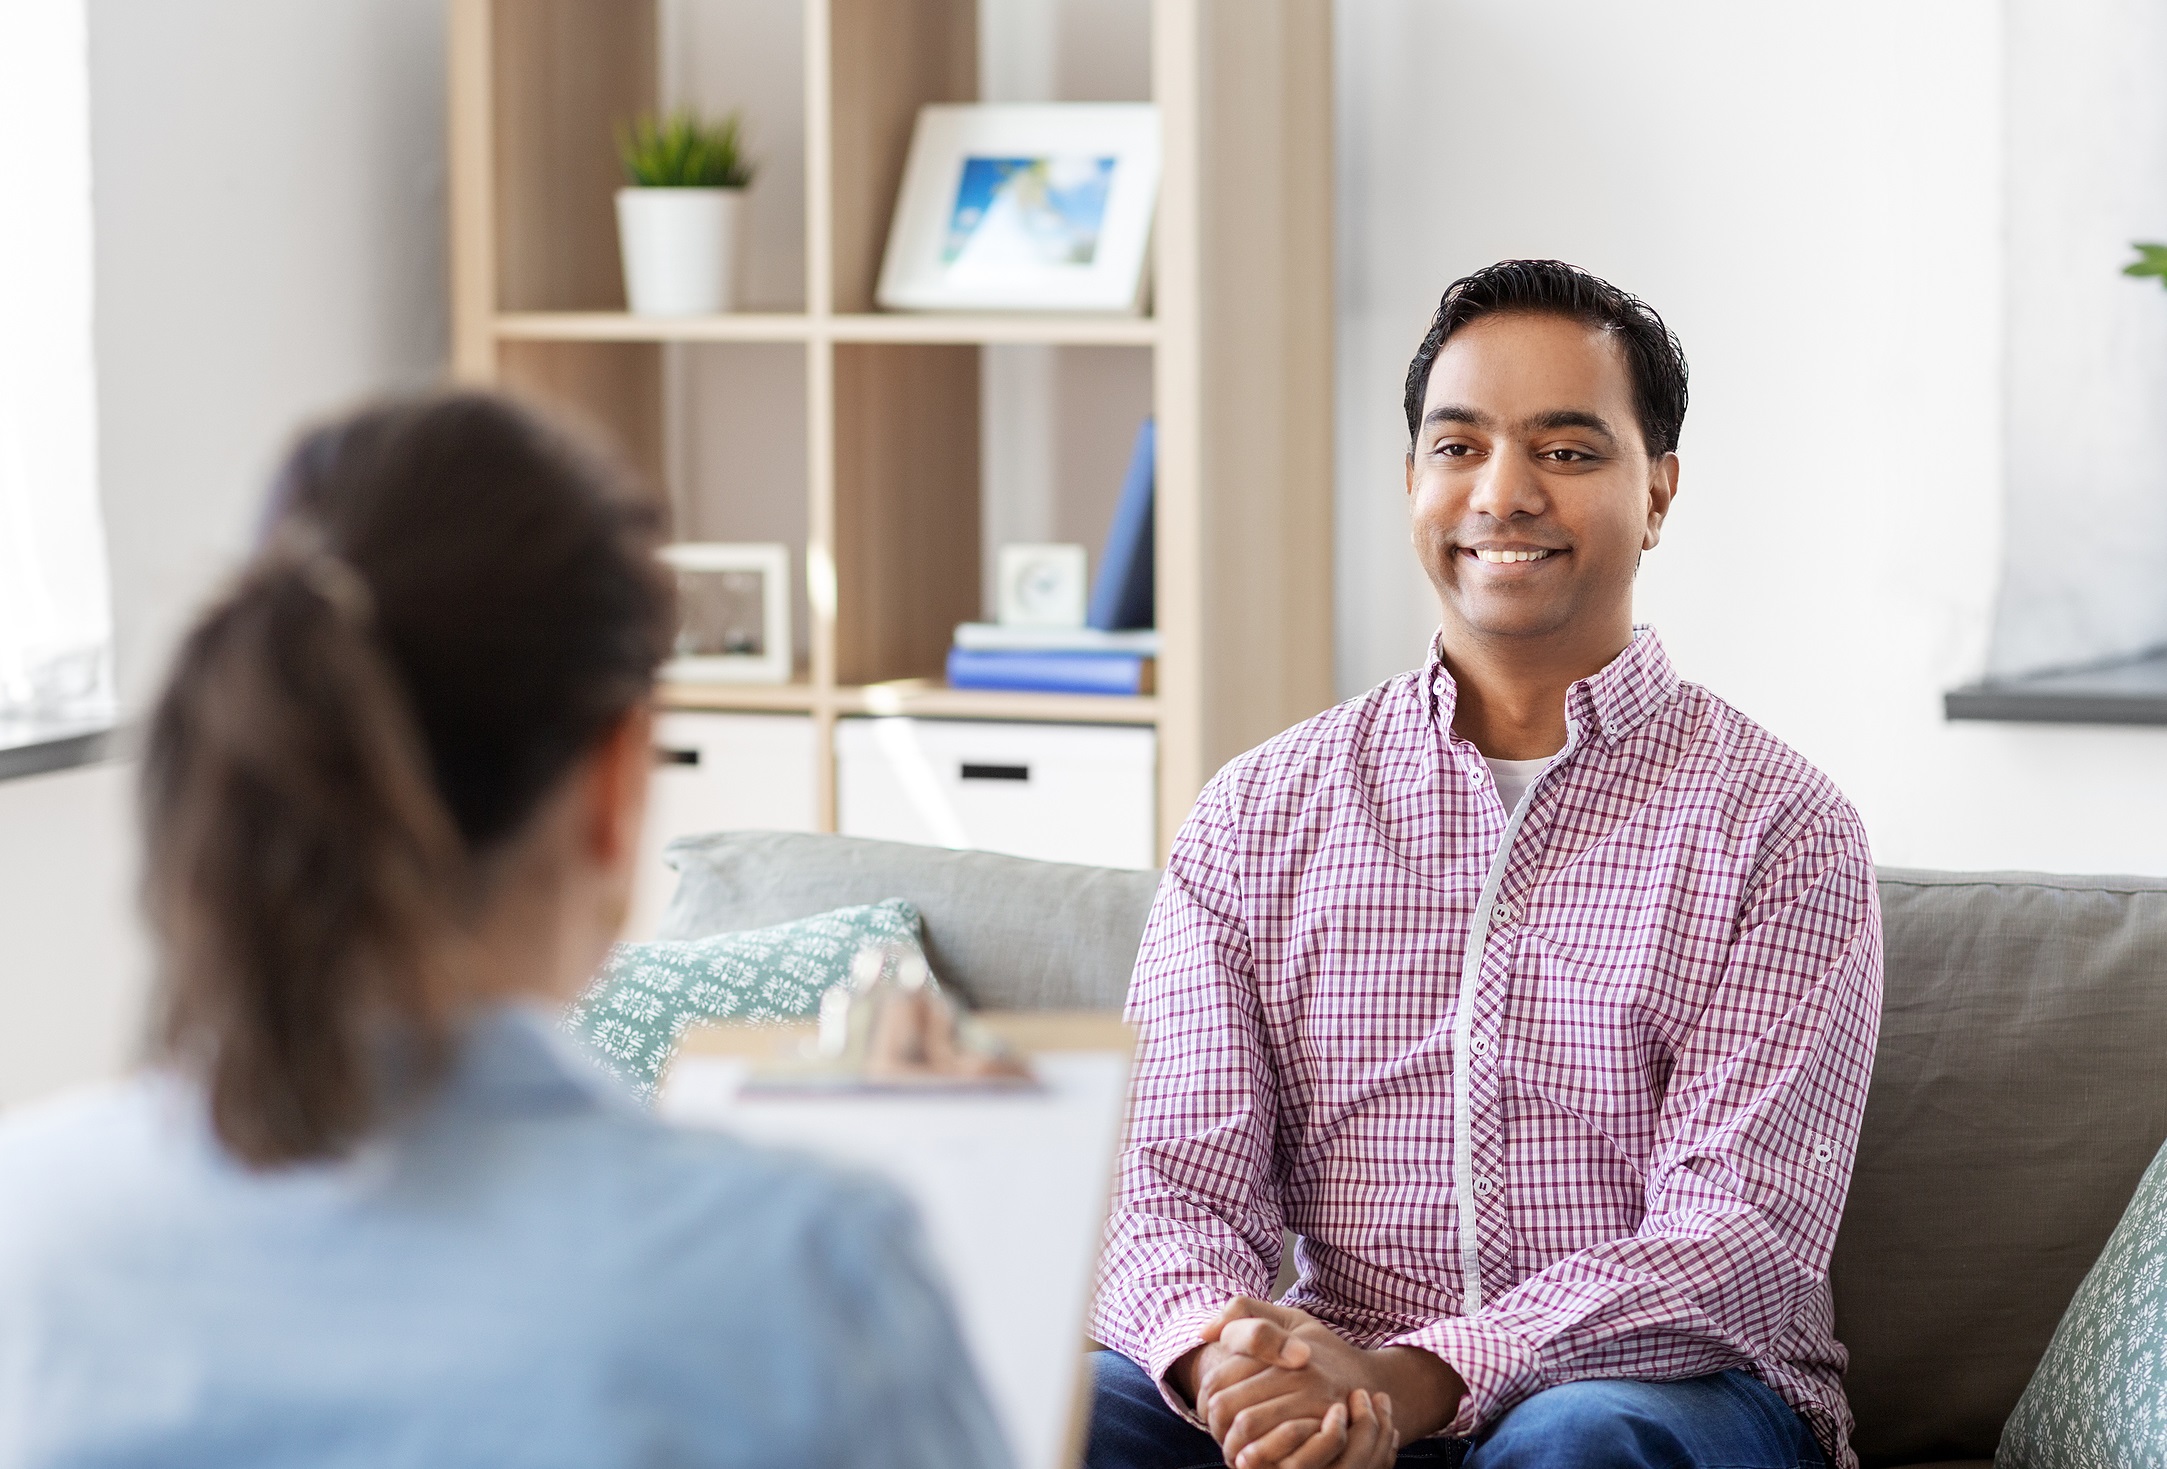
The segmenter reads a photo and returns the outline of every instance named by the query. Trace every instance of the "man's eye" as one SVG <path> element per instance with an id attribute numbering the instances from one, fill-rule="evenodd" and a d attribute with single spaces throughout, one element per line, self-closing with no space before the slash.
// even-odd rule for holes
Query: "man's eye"
<path id="1" fill-rule="evenodd" d="M 1592 460 L 1593 456 L 1583 451 L 1572 449 L 1564 449 L 1560 448 L 1547 452 L 1545 456 L 1562 463 L 1571 463 Z"/>
<path id="2" fill-rule="evenodd" d="M 1435 452 L 1441 456 L 1448 457 L 1464 457 L 1473 452 L 1472 446 L 1460 443 L 1448 443 L 1437 446 Z"/>

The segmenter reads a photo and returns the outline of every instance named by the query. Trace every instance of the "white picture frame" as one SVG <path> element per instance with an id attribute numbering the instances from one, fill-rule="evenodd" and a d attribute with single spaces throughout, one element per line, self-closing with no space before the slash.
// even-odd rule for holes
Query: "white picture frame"
<path id="1" fill-rule="evenodd" d="M 664 678 L 679 682 L 788 683 L 794 670 L 791 618 L 790 549 L 784 544 L 687 542 L 663 546 L 659 555 L 678 577 L 680 626 L 672 657 L 661 670 Z"/>
<path id="2" fill-rule="evenodd" d="M 919 112 L 875 297 L 881 308 L 911 311 L 1064 311 L 1139 314 L 1147 306 L 1151 234 L 1160 178 L 1161 150 L 1157 108 L 1147 103 L 931 105 Z"/>

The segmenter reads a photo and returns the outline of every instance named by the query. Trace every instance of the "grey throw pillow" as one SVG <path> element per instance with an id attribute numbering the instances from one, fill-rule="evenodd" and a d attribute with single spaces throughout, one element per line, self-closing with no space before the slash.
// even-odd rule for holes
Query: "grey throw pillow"
<path id="1" fill-rule="evenodd" d="M 2167 1145 L 2163 1145 L 2143 1176 L 2121 1220 L 2060 1321 L 2046 1353 L 2004 1429 L 1996 1457 L 1997 1469 L 2132 1469 L 2136 1466 L 2167 1466 Z"/>
<path id="2" fill-rule="evenodd" d="M 564 1025 L 642 1098 L 651 1099 L 677 1041 L 688 1026 L 706 1021 L 783 1022 L 815 1018 L 825 991 L 848 980 L 852 961 L 861 948 L 873 946 L 922 955 L 919 913 L 910 903 L 898 899 L 836 910 L 764 928 L 717 934 L 695 940 L 628 943 L 615 946 L 601 974 L 566 1014 Z"/>

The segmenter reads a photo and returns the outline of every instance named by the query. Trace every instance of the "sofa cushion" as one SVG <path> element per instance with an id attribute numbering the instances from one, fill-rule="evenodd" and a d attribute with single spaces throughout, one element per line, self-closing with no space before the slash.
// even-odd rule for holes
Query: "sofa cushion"
<path id="1" fill-rule="evenodd" d="M 1996 1461 L 2007 1469 L 2084 1469 L 2093 1465 L 2167 1464 L 2167 1148 L 2163 1148 L 2148 1168 L 2128 1209 L 2060 1322 L 2046 1354 L 2004 1430 Z"/>
<path id="2" fill-rule="evenodd" d="M 935 975 L 975 1007 L 999 1009 L 1104 1009 L 1122 1006 L 1158 875 L 828 835 L 733 832 L 677 840 L 665 854 L 682 876 L 660 927 L 661 937 L 681 939 L 784 922 L 837 907 L 902 897 L 922 915 L 924 948 Z"/>
<path id="3" fill-rule="evenodd" d="M 2103 1246 L 2167 1129 L 2167 891 L 2160 880 L 1885 871 L 1880 876 L 1886 947 L 1885 1015 L 1848 1206 L 1832 1268 L 1838 1337 L 1852 1352 L 1846 1387 L 1859 1422 L 1854 1442 L 1867 1466 L 1988 1457 L 2071 1297 Z"/>
<path id="4" fill-rule="evenodd" d="M 920 916 L 906 901 L 891 900 L 833 910 L 747 931 L 718 933 L 695 939 L 624 943 L 614 947 L 599 976 L 568 1010 L 563 1026 L 642 1099 L 652 1100 L 662 1072 L 684 1031 L 698 1021 L 789 1022 L 816 1017 L 827 990 L 850 981 L 852 964 L 861 949 L 872 947 L 913 955 L 919 953 Z"/>

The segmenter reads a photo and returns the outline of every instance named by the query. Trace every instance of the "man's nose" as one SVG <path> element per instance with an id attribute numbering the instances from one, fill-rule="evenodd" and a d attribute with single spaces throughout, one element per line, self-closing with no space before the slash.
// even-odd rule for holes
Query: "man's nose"
<path id="1" fill-rule="evenodd" d="M 1509 520 L 1515 514 L 1541 515 L 1547 507 L 1546 497 L 1539 477 L 1521 454 L 1494 454 L 1470 496 L 1469 509 L 1501 521 Z"/>

